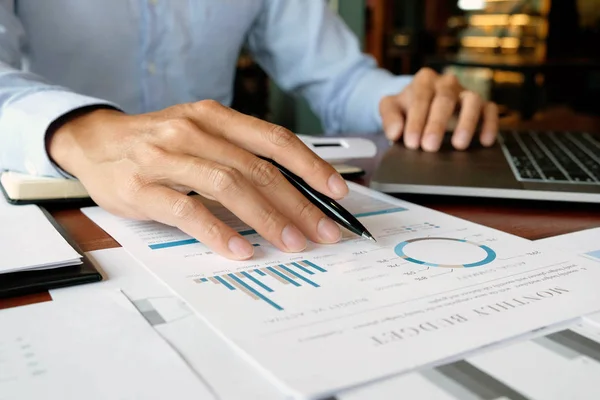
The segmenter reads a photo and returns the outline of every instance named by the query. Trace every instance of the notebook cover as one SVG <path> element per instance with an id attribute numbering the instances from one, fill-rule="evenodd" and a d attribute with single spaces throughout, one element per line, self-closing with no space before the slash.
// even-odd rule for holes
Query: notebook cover
<path id="1" fill-rule="evenodd" d="M 90 197 L 74 198 L 43 199 L 38 199 L 24 200 L 14 199 L 9 196 L 1 183 L 0 184 L 0 191 L 7 201 L 9 203 L 15 205 L 26 205 L 33 204 L 43 206 L 47 206 L 62 205 L 71 206 L 75 208 L 78 208 L 96 205 Z"/>
<path id="2" fill-rule="evenodd" d="M 63 227 L 43 208 L 40 208 L 55 228 L 76 251 L 83 256 L 81 265 L 57 268 L 35 271 L 23 271 L 4 274 L 0 274 L 0 298 L 21 296 L 46 291 L 52 289 L 80 284 L 96 282 L 103 280 L 102 276 L 79 247 L 67 234 Z"/>

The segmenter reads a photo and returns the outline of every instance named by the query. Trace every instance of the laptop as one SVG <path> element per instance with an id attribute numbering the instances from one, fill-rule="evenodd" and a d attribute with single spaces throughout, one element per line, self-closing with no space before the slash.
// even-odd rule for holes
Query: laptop
<path id="1" fill-rule="evenodd" d="M 384 156 L 371 182 L 371 187 L 382 192 L 397 194 L 417 194 L 543 200 L 600 203 L 600 133 L 567 131 L 528 131 L 506 130 L 499 133 L 498 142 L 493 147 L 485 148 L 475 143 L 468 151 L 453 151 L 450 141 L 450 134 L 446 135 L 439 153 L 410 150 L 399 144 L 393 145 Z"/>

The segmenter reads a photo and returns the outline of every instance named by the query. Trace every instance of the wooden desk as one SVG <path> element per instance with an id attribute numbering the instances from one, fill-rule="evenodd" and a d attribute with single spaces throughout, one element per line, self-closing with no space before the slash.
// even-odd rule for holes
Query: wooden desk
<path id="1" fill-rule="evenodd" d="M 580 205 L 573 207 L 569 204 L 511 201 L 501 200 L 452 198 L 440 197 L 406 198 L 420 204 L 464 219 L 533 240 L 600 226 L 600 207 L 596 205 Z M 77 209 L 58 210 L 54 209 L 52 213 L 59 223 L 63 225 L 81 247 L 85 251 L 119 247 L 118 243 L 86 217 Z M 582 129 L 592 131 L 600 131 L 600 119 L 581 117 L 575 117 L 566 110 L 558 109 L 545 116 L 539 116 L 524 124 L 518 121 L 509 119 L 503 121 L 503 127 L 513 127 L 545 129 Z M 367 175 L 359 183 L 368 184 L 369 179 L 385 150 L 389 145 L 384 137 L 378 137 L 376 141 L 379 150 L 378 156 L 373 159 L 354 162 L 367 171 Z M 38 295 L 0 301 L 0 309 L 34 302 L 51 300 L 48 293 Z"/>

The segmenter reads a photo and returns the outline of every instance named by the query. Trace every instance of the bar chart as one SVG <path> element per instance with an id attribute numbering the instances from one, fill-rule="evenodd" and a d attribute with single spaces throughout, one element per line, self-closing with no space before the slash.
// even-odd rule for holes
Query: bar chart
<path id="1" fill-rule="evenodd" d="M 275 293 L 280 284 L 284 287 L 296 287 L 309 286 L 315 288 L 320 288 L 319 284 L 315 282 L 313 277 L 318 274 L 327 272 L 327 270 L 307 260 L 301 260 L 299 261 L 253 269 L 245 271 L 193 279 L 195 283 L 202 284 L 213 284 L 222 286 L 225 290 L 241 292 L 254 301 L 261 301 L 265 303 L 279 311 L 285 310 L 282 306 L 271 299 L 270 294 Z"/>

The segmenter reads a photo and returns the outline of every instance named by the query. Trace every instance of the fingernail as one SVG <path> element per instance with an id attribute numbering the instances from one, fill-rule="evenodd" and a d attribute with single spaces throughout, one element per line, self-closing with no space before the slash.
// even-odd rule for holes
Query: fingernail
<path id="1" fill-rule="evenodd" d="M 469 142 L 466 136 L 468 134 L 465 132 L 458 132 L 453 136 L 452 141 L 452 143 L 455 148 L 460 149 L 465 149 L 469 146 Z"/>
<path id="2" fill-rule="evenodd" d="M 239 258 L 244 259 L 250 258 L 254 253 L 254 247 L 250 243 L 243 239 L 237 236 L 234 236 L 229 239 L 228 246 L 229 250 Z"/>
<path id="3" fill-rule="evenodd" d="M 439 150 L 441 143 L 440 144 L 440 139 L 435 135 L 426 135 L 423 139 L 422 147 L 426 150 L 429 151 L 435 151 Z"/>
<path id="4" fill-rule="evenodd" d="M 334 172 L 330 177 L 328 181 L 328 186 L 330 191 L 334 193 L 336 196 L 341 197 L 345 196 L 348 192 L 348 187 L 344 179 L 338 174 Z"/>
<path id="5" fill-rule="evenodd" d="M 481 144 L 484 146 L 488 147 L 493 145 L 495 141 L 495 133 L 491 132 L 486 132 L 481 135 Z"/>
<path id="6" fill-rule="evenodd" d="M 281 238 L 284 244 L 290 252 L 297 252 L 301 251 L 305 249 L 307 245 L 306 239 L 302 233 L 294 225 L 288 225 L 283 229 Z"/>
<path id="7" fill-rule="evenodd" d="M 341 230 L 339 226 L 329 218 L 325 217 L 320 220 L 317 227 L 317 232 L 322 242 L 329 243 L 334 243 L 338 242 L 341 238 Z"/>
<path id="8" fill-rule="evenodd" d="M 405 146 L 411 149 L 417 149 L 419 146 L 419 136 L 420 135 L 412 133 L 414 134 L 406 134 L 405 137 Z"/>
<path id="9" fill-rule="evenodd" d="M 393 124 L 388 127 L 385 132 L 387 138 L 391 140 L 397 140 L 400 135 L 400 132 L 402 128 L 402 124 L 396 123 L 398 124 Z"/>

